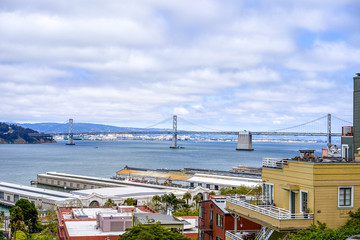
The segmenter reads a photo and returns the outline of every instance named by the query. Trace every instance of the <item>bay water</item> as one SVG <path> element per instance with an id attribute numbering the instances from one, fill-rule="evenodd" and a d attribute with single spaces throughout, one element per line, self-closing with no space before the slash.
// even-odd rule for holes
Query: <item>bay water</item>
<path id="1" fill-rule="evenodd" d="M 74 146 L 65 145 L 64 141 L 46 144 L 0 144 L 0 181 L 29 185 L 31 180 L 36 180 L 38 174 L 52 171 L 73 174 L 110 178 L 127 165 L 131 167 L 158 169 L 172 169 L 195 168 L 219 170 L 229 170 L 237 165 L 261 167 L 263 157 L 293 157 L 299 155 L 299 149 L 314 149 L 317 156 L 321 154 L 321 148 L 326 147 L 326 143 L 304 143 L 298 142 L 294 143 L 284 142 L 277 143 L 263 142 L 253 142 L 254 151 L 235 151 L 237 142 L 200 142 L 186 141 L 178 142 L 184 149 L 170 149 L 171 142 L 165 141 L 124 141 L 115 142 L 103 141 L 76 141 Z M 0 205 L 0 211 L 4 209 Z"/>
<path id="2" fill-rule="evenodd" d="M 36 180 L 37 174 L 52 171 L 74 174 L 108 178 L 114 175 L 126 165 L 133 167 L 154 169 L 161 168 L 173 169 L 194 168 L 221 170 L 229 170 L 233 167 L 239 165 L 261 167 L 262 157 L 293 157 L 299 154 L 298 149 L 314 149 L 317 155 L 321 155 L 321 148 L 326 147 L 325 143 L 253 143 L 254 151 L 236 151 L 236 142 L 179 142 L 183 149 L 170 149 L 171 142 L 165 141 L 119 141 L 115 142 L 101 141 L 76 141 L 74 146 L 65 145 L 64 141 L 56 143 L 46 144 L 0 144 L 0 181 L 29 185 L 31 180 Z"/>

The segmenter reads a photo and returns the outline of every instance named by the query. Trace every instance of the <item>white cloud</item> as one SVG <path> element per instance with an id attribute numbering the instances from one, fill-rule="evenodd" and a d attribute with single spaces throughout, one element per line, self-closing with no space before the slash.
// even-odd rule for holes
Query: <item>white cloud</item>
<path id="1" fill-rule="evenodd" d="M 19 0 L 4 0 L 0 12 L 0 101 L 8 103 L 0 106 L 3 121 L 64 121 L 72 116 L 77 121 L 107 123 L 119 125 L 146 126 L 175 114 L 184 115 L 191 120 L 221 129 L 237 128 L 242 129 L 270 128 L 289 122 L 299 123 L 328 112 L 351 111 L 351 79 L 359 63 L 360 51 L 356 33 L 358 16 L 355 12 L 347 11 L 348 7 L 356 10 L 357 2 L 352 0 L 340 1 L 309 0 L 294 2 L 282 0 L 249 2 L 211 0 L 207 1 L 167 1 L 163 0 L 137 1 L 109 1 L 101 2 L 81 0 L 75 2 L 34 0 L 30 2 Z"/>

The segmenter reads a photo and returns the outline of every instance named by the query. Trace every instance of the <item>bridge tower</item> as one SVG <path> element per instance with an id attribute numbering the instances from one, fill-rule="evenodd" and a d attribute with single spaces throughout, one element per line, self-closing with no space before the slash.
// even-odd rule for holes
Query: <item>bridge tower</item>
<path id="1" fill-rule="evenodd" d="M 173 115 L 173 131 L 172 146 L 171 144 L 170 148 L 179 148 L 179 146 L 177 144 L 177 134 L 178 136 L 177 131 L 177 115 Z"/>
<path id="2" fill-rule="evenodd" d="M 330 112 L 327 116 L 327 145 L 329 149 L 331 146 L 331 115 Z"/>
<path id="3" fill-rule="evenodd" d="M 68 139 L 68 143 L 65 144 L 67 145 L 75 145 L 73 141 L 73 119 L 69 119 L 69 130 Z"/>

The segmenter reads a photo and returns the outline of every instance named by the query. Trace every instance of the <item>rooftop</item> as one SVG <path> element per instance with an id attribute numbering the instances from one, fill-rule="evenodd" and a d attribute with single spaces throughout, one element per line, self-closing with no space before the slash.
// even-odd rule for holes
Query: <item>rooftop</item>
<path id="1" fill-rule="evenodd" d="M 134 197 L 145 196 L 162 195 L 170 193 L 170 191 L 144 187 L 131 187 L 119 188 L 115 187 L 113 188 L 102 188 L 92 189 L 82 190 L 72 191 L 73 194 L 83 196 L 87 196 L 94 193 L 105 196 L 107 196 L 110 198 L 125 198 Z"/>
<path id="2" fill-rule="evenodd" d="M 96 220 L 92 221 L 65 221 L 65 224 L 69 234 L 69 236 L 73 237 L 88 236 L 104 236 L 115 235 L 119 235 L 124 233 L 124 231 L 118 232 L 103 232 L 100 228 L 96 229 L 97 224 Z"/>
<path id="3" fill-rule="evenodd" d="M 184 223 L 172 215 L 167 215 L 159 213 L 135 213 L 134 216 L 141 224 L 155 224 L 158 222 L 162 223 L 160 224 L 171 225 L 183 225 Z"/>
<path id="4" fill-rule="evenodd" d="M 0 190 L 5 191 L 11 192 L 20 195 L 24 195 L 33 197 L 38 198 L 43 198 L 55 201 L 63 201 L 66 199 L 73 198 L 77 197 L 74 195 L 69 193 L 57 191 L 46 189 L 22 185 L 11 183 L 4 182 L 0 182 Z"/>

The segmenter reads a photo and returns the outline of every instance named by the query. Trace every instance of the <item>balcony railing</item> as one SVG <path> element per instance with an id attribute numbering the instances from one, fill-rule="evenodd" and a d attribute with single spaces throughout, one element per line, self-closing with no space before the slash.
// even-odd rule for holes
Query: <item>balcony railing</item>
<path id="1" fill-rule="evenodd" d="M 277 168 L 282 169 L 283 167 L 288 165 L 288 161 L 287 159 L 277 158 L 263 158 L 262 165 L 263 167 L 272 168 Z"/>
<path id="2" fill-rule="evenodd" d="M 240 230 L 242 231 L 227 230 L 225 233 L 225 235 L 233 240 L 239 240 L 254 239 L 250 236 L 254 234 L 256 235 L 260 230 Z"/>
<path id="3" fill-rule="evenodd" d="M 255 212 L 260 213 L 278 220 L 282 220 L 303 219 L 313 219 L 313 213 L 292 213 L 288 210 L 274 206 L 270 205 L 254 205 L 238 199 L 234 199 L 228 198 L 227 201 L 248 209 Z"/>

